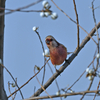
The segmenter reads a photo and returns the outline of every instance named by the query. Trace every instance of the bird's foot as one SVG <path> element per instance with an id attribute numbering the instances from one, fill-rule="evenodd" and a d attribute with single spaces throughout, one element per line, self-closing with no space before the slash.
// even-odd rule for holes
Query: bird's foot
<path id="1" fill-rule="evenodd" d="M 70 63 L 68 59 L 67 59 L 65 59 L 65 63 L 66 61 L 69 65 Z"/>
<path id="2" fill-rule="evenodd" d="M 56 69 L 56 71 L 61 77 L 60 72 L 60 71 Z"/>
<path id="3" fill-rule="evenodd" d="M 59 70 L 56 69 L 56 72 L 59 73 Z"/>
<path id="4" fill-rule="evenodd" d="M 58 74 L 60 74 L 60 71 L 56 69 L 56 65 L 54 65 L 55 69 Z"/>

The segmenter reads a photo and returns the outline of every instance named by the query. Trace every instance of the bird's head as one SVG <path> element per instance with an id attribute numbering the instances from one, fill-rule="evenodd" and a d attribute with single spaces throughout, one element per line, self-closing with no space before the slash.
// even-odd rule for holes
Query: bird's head
<path id="1" fill-rule="evenodd" d="M 59 46 L 59 42 L 57 42 L 55 38 L 52 36 L 50 35 L 46 37 L 45 40 L 46 43 L 48 48 L 50 49 L 52 47 L 58 47 Z"/>

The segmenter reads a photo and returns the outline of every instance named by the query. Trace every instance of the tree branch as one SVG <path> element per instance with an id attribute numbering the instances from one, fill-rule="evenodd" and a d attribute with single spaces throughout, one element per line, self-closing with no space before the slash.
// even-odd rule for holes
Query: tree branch
<path id="1" fill-rule="evenodd" d="M 10 14 L 14 12 L 19 11 L 23 9 L 25 9 L 38 3 L 44 0 L 39 0 L 37 1 L 32 3 L 23 7 L 18 8 L 9 12 L 4 13 L 6 12 L 0 13 L 0 16 L 7 15 L 5 14 Z"/>
<path id="2" fill-rule="evenodd" d="M 85 93 L 98 93 L 98 96 L 100 96 L 100 93 L 99 95 L 100 90 L 96 90 L 92 91 L 85 91 L 73 93 L 69 93 L 58 95 L 52 95 L 51 97 L 53 98 L 60 97 L 69 96 L 82 95 Z M 39 99 L 37 100 L 41 99 L 45 99 L 49 98 L 49 96 L 43 96 L 39 97 L 33 97 L 26 99 L 23 100 L 36 100 Z M 95 96 L 92 94 L 88 95 L 86 96 Z"/>
<path id="3" fill-rule="evenodd" d="M 75 13 L 76 15 L 77 27 L 77 49 L 78 49 L 80 44 L 79 31 L 79 27 L 78 23 L 79 25 L 78 15 L 76 7 L 75 0 L 73 0 Z"/>

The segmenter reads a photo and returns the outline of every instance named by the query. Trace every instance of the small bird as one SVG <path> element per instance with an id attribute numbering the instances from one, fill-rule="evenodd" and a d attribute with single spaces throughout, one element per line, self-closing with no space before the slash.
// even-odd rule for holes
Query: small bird
<path id="1" fill-rule="evenodd" d="M 50 35 L 46 37 L 45 40 L 46 44 L 49 49 L 50 55 L 50 59 L 52 63 L 55 67 L 56 69 L 56 65 L 59 65 L 63 63 L 64 61 L 65 59 L 66 61 L 67 53 L 67 48 L 63 45 L 61 44 L 57 41 L 56 40 L 53 36 Z M 57 72 L 57 69 L 56 70 Z"/>

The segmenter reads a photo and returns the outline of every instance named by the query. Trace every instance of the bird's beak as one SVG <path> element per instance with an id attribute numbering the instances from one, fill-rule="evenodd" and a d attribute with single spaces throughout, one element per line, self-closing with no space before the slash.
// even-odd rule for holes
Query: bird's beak
<path id="1" fill-rule="evenodd" d="M 49 40 L 45 40 L 46 44 L 50 44 L 50 41 Z"/>

